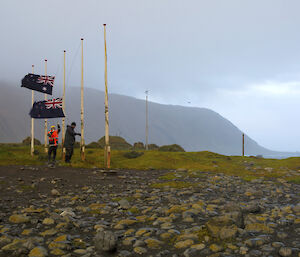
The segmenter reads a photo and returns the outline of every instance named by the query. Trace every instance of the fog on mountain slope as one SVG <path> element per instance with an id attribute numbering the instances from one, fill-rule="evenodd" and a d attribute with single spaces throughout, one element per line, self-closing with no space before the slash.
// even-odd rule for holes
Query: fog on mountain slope
<path id="1" fill-rule="evenodd" d="M 159 104 L 155 103 L 149 102 L 149 142 L 159 145 L 172 144 L 179 144 L 187 151 L 200 151 L 207 150 L 223 154 L 240 155 L 242 146 L 242 132 L 229 121 L 213 111 L 205 108 L 197 108 Z M 30 118 L 28 114 L 31 107 L 31 94 L 30 90 L 1 83 L 0 110 L 0 142 L 19 142 L 26 137 L 30 135 Z M 145 101 L 123 95 L 111 94 L 109 97 L 109 109 L 110 135 L 117 135 L 123 137 L 131 144 L 138 141 L 145 142 Z M 85 104 L 84 108 L 85 116 L 85 137 L 86 143 L 97 140 L 104 135 L 104 92 L 86 87 L 84 91 Z M 67 89 L 66 108 L 66 122 L 70 124 L 73 120 L 78 123 L 77 130 L 80 130 L 80 88 L 73 87 Z M 245 135 L 246 155 L 267 154 L 273 154 L 273 152 L 260 146 L 253 140 Z M 35 137 L 43 141 L 43 132 L 44 120 L 35 120 Z M 55 124 L 61 120 L 51 119 L 49 125 Z M 42 94 L 36 92 L 36 99 L 42 98 Z"/>

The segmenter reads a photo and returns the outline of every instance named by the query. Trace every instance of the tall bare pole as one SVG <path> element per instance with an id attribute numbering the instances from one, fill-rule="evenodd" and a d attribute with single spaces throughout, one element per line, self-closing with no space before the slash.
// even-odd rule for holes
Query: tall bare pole
<path id="1" fill-rule="evenodd" d="M 148 149 L 148 134 L 149 130 L 148 123 L 148 95 L 149 91 L 147 91 L 149 90 L 145 91 L 146 97 L 146 138 L 145 147 L 147 151 Z"/>
<path id="2" fill-rule="evenodd" d="M 107 78 L 107 56 L 106 37 L 106 24 L 103 24 L 104 28 L 104 39 L 105 57 L 105 140 L 104 163 L 105 167 L 109 169 L 110 167 L 110 154 L 109 135 L 109 123 L 108 104 L 108 97 Z"/>
<path id="3" fill-rule="evenodd" d="M 244 132 L 242 135 L 242 155 L 243 157 L 245 152 L 244 143 L 245 143 L 244 138 Z"/>
<path id="4" fill-rule="evenodd" d="M 81 149 L 81 159 L 84 160 L 85 160 L 85 153 L 84 136 L 84 90 L 83 69 L 83 38 L 81 38 L 81 49 L 82 47 L 81 55 L 82 53 L 81 60 L 81 145 L 80 143 Z"/>
<path id="5" fill-rule="evenodd" d="M 66 64 L 66 50 L 64 50 L 64 61 L 63 78 L 63 110 L 65 114 L 65 80 Z M 62 153 L 63 161 L 65 158 L 65 151 L 66 153 L 64 145 L 65 137 L 65 117 L 63 117 L 62 120 Z"/>
<path id="6" fill-rule="evenodd" d="M 47 119 L 45 119 L 44 122 L 45 126 L 44 124 L 44 145 L 45 153 L 49 152 L 48 151 L 47 144 L 47 133 L 48 133 L 47 129 L 48 131 L 47 126 Z M 45 76 L 47 76 L 47 59 L 45 59 Z M 44 100 L 47 101 L 47 94 L 44 94 Z"/>
<path id="7" fill-rule="evenodd" d="M 31 118 L 31 156 L 35 155 L 34 154 L 34 118 Z M 34 103 L 34 92 L 32 89 L 32 107 Z M 34 65 L 32 65 L 32 73 L 34 73 Z"/>

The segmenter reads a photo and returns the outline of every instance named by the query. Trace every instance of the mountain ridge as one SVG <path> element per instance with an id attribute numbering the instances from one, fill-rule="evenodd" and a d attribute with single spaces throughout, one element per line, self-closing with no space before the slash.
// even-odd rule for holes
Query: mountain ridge
<path id="1" fill-rule="evenodd" d="M 173 144 L 178 144 L 188 151 L 201 151 L 206 150 L 229 155 L 240 155 L 242 146 L 242 132 L 231 122 L 216 112 L 207 108 L 181 106 L 179 105 L 167 105 L 153 102 L 149 102 L 149 143 L 154 143 L 158 145 Z M 1 82 L 0 110 L 0 129 L 2 132 L 0 136 L 0 142 L 19 142 L 30 134 L 30 118 L 28 114 L 31 107 L 31 91 Z M 145 142 L 145 100 L 118 94 L 109 94 L 109 106 L 110 134 L 120 136 L 126 139 L 131 144 L 138 141 Z M 84 109 L 85 115 L 85 137 L 86 143 L 96 141 L 104 135 L 104 92 L 93 88 L 85 88 L 84 92 L 85 104 Z M 67 87 L 66 92 L 66 122 L 69 123 L 75 121 L 80 124 L 80 87 Z M 245 134 L 245 147 L 247 155 L 278 155 L 287 154 L 294 155 L 294 153 L 285 153 L 273 151 L 265 148 L 261 146 Z M 36 138 L 43 141 L 43 120 L 35 120 L 35 132 Z M 43 99 L 43 94 L 35 93 L 36 100 Z M 51 119 L 49 124 L 56 124 L 58 120 Z M 61 92 L 55 91 L 54 97 Z M 77 130 L 81 130 L 78 125 Z"/>

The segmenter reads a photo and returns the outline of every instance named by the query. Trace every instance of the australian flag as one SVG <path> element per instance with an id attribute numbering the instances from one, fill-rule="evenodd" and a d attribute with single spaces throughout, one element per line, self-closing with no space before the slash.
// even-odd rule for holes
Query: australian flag
<path id="1" fill-rule="evenodd" d="M 52 91 L 55 77 L 53 76 L 38 75 L 30 73 L 29 73 L 22 79 L 22 83 L 21 87 L 25 87 L 29 89 L 52 95 Z"/>
<path id="2" fill-rule="evenodd" d="M 56 118 L 65 117 L 62 107 L 62 98 L 53 98 L 53 99 L 36 102 L 34 103 L 32 108 L 30 112 L 30 116 L 33 118 L 38 119 L 52 118 Z"/>

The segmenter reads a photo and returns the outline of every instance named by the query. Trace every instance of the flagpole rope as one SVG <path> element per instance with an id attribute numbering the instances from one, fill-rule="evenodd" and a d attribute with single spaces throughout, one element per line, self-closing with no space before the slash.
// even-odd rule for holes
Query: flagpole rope
<path id="1" fill-rule="evenodd" d="M 75 55 L 73 55 L 73 57 L 70 67 L 67 77 L 66 84 L 66 88 L 67 88 L 70 76 L 72 72 L 74 64 L 79 53 L 80 48 L 81 44 L 82 43 L 79 43 L 77 49 L 75 53 Z"/>
<path id="2" fill-rule="evenodd" d="M 80 48 L 81 44 L 82 43 L 79 43 L 75 52 L 75 54 L 73 54 L 73 56 L 71 64 L 69 70 L 67 74 L 65 85 L 66 90 L 68 88 L 68 84 L 73 68 L 75 62 L 79 53 Z M 67 125 L 70 121 L 67 115 L 66 116 L 67 110 L 67 106 L 65 106 L 65 118 Z"/>
<path id="3" fill-rule="evenodd" d="M 57 69 L 54 76 L 55 76 L 56 79 L 60 73 L 62 69 L 61 65 L 63 64 L 60 62 L 59 61 L 57 68 Z"/>

